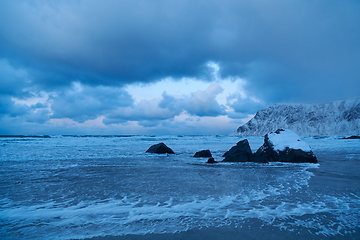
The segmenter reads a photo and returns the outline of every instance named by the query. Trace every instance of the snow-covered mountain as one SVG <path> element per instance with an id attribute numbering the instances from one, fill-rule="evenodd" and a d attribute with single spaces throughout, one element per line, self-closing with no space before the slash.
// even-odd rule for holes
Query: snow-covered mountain
<path id="1" fill-rule="evenodd" d="M 293 131 L 302 136 L 328 136 L 335 135 L 339 136 L 356 135 L 360 135 L 360 96 L 358 97 L 320 104 L 278 104 L 259 111 L 252 119 L 245 124 L 239 127 L 233 134 L 246 136 L 257 135 L 264 135 L 270 131 L 274 131 L 279 128 L 285 128 Z"/>

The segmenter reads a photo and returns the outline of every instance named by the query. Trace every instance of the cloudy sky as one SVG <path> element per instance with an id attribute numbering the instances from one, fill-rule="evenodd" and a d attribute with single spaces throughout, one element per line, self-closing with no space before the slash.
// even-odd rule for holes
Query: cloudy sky
<path id="1" fill-rule="evenodd" d="M 316 103 L 332 101 L 360 95 L 360 1 L 354 0 L 262 0 L 199 0 L 195 1 L 185 0 L 47 0 L 0 0 L 0 134 L 228 134 L 252 117 L 257 111 L 276 103 Z"/>

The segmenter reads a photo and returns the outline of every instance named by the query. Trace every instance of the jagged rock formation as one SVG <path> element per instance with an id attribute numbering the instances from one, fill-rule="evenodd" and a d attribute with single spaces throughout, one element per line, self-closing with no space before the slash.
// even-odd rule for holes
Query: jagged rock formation
<path id="1" fill-rule="evenodd" d="M 280 128 L 285 128 L 293 131 L 302 136 L 328 136 L 335 135 L 339 136 L 360 135 L 360 97 L 357 97 L 348 99 L 320 104 L 276 104 L 258 112 L 256 114 L 252 119 L 245 124 L 239 127 L 233 134 L 247 136 L 262 135 Z"/>
<path id="2" fill-rule="evenodd" d="M 159 143 L 159 144 L 152 145 L 146 152 L 151 153 L 164 154 L 162 153 L 174 154 L 174 151 L 163 143 Z"/>
<path id="3" fill-rule="evenodd" d="M 249 144 L 247 139 L 245 139 L 243 140 L 238 142 L 236 146 L 233 146 L 230 150 L 223 154 L 224 159 L 223 162 L 249 162 L 253 161 L 253 155 Z"/>

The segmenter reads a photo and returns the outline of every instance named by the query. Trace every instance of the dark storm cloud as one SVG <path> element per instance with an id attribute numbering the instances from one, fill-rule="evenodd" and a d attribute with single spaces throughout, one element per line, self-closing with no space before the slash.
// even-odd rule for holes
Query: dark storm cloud
<path id="1" fill-rule="evenodd" d="M 126 84 L 141 82 L 148 83 L 171 75 L 174 79 L 186 76 L 213 80 L 203 69 L 210 60 L 219 64 L 222 77 L 235 76 L 244 78 L 247 82 L 246 91 L 262 100 L 266 105 L 278 102 L 323 102 L 358 95 L 360 87 L 360 2 L 351 0 L 289 1 L 276 0 L 272 1 L 207 0 L 191 1 L 144 0 L 102 1 L 89 0 L 85 1 L 40 1 L 20 1 L 2 1 L 0 5 L 0 67 L 1 73 L 0 86 L 2 106 L 1 112 L 16 115 L 28 111 L 10 99 L 40 95 L 41 91 L 49 92 L 54 96 L 51 108 L 55 117 L 67 117 L 82 122 L 104 114 L 108 123 L 122 119 L 165 119 L 184 110 L 195 116 L 213 116 L 223 114 L 224 109 L 212 97 L 203 102 L 196 96 L 181 100 L 170 97 L 156 106 L 156 114 L 146 113 L 145 109 L 154 103 L 145 101 L 123 112 L 108 113 L 117 107 L 128 107 L 132 101 L 125 91 L 116 98 L 111 91 L 108 96 L 100 86 L 122 87 Z M 244 103 L 235 101 L 232 106 L 237 112 L 255 110 L 257 106 L 246 109 Z M 88 89 L 76 95 L 71 93 L 74 81 Z M 47 116 L 45 107 L 34 112 L 41 116 Z M 99 97 L 94 91 L 99 91 Z"/>
<path id="2" fill-rule="evenodd" d="M 42 124 L 46 122 L 50 119 L 50 111 L 47 109 L 39 109 L 38 111 L 32 112 L 26 116 L 26 122 L 35 123 L 33 122 L 37 123 Z"/>
<path id="3" fill-rule="evenodd" d="M 11 114 L 13 110 L 14 104 L 16 104 L 12 101 L 11 101 L 10 97 L 2 95 L 0 95 L 0 118 L 3 115 L 7 114 Z"/>
<path id="4" fill-rule="evenodd" d="M 211 4 L 199 3 L 190 4 L 180 1 L 171 2 L 165 1 L 110 1 L 100 2 L 96 1 L 76 2 L 61 1 L 57 2 L 28 1 L 16 2 L 9 2 L 4 3 L 1 13 L 3 20 L 1 26 L 2 34 L 0 42 L 2 52 L 14 61 L 29 65 L 36 75 L 36 81 L 40 84 L 53 86 L 64 84 L 75 79 L 92 84 L 122 85 L 136 81 L 148 81 L 170 75 L 174 76 L 195 75 L 210 56 L 205 41 L 209 31 L 208 22 L 212 22 Z M 202 7 L 211 11 L 198 12 Z"/>
<path id="5" fill-rule="evenodd" d="M 339 84 L 339 77 L 353 84 L 357 83 L 359 56 L 360 18 L 359 3 L 354 1 L 155 1 L 129 0 L 128 1 L 2 1 L 1 13 L 1 34 L 0 43 L 2 56 L 33 69 L 38 84 L 51 86 L 65 84 L 75 80 L 96 84 L 120 85 L 136 81 L 148 81 L 167 76 L 194 76 L 200 74 L 203 66 L 207 61 L 212 60 L 219 62 L 227 74 L 248 76 L 254 83 L 254 91 L 258 91 L 262 84 L 267 84 L 272 81 L 290 81 L 297 85 L 297 81 L 302 80 L 309 84 L 314 80 L 324 83 L 330 81 Z M 264 67 L 272 68 L 274 64 L 278 67 L 273 75 L 265 78 L 256 75 Z M 261 62 L 263 67 L 258 68 L 252 63 Z M 289 91 L 295 91 L 290 86 Z"/>
<path id="6" fill-rule="evenodd" d="M 13 101 L 12 101 L 10 97 L 5 95 L 0 95 L 0 119 L 5 116 L 9 116 L 13 118 L 21 117 L 26 116 L 30 113 L 31 108 L 29 106 L 22 104 L 18 104 Z"/>
<path id="7" fill-rule="evenodd" d="M 17 117 L 22 116 L 25 122 L 32 122 L 43 123 L 52 118 L 69 118 L 81 123 L 87 120 L 94 119 L 119 107 L 129 106 L 133 103 L 133 99 L 126 91 L 121 88 L 104 86 L 91 86 L 74 82 L 69 87 L 61 87 L 49 93 L 49 99 L 38 102 L 30 106 L 25 104 L 19 103 L 19 100 L 25 100 L 32 97 L 42 98 L 44 94 L 38 86 L 32 81 L 34 76 L 30 75 L 28 69 L 18 68 L 10 65 L 8 61 L 0 60 L 0 67 L 1 72 L 0 79 L 0 117 L 7 115 L 11 117 Z"/>
<path id="8" fill-rule="evenodd" d="M 65 92 L 59 93 L 52 97 L 52 101 L 51 108 L 54 112 L 51 118 L 70 118 L 80 123 L 90 119 L 94 119 L 100 116 L 108 113 L 120 107 L 124 107 L 132 105 L 133 101 L 132 97 L 125 91 L 121 89 L 101 86 L 94 87 L 85 86 L 75 82 L 72 89 Z"/>
<path id="9" fill-rule="evenodd" d="M 20 117 L 24 117 L 31 113 L 31 107 L 21 103 L 17 103 L 12 99 L 15 98 L 20 99 L 32 97 L 35 95 L 29 91 L 29 84 L 27 72 L 20 68 L 15 68 L 10 65 L 8 61 L 0 59 L 0 119 L 5 116 L 8 116 L 14 118 Z"/>
<path id="10" fill-rule="evenodd" d="M 0 94 L 0 119 L 3 119 L 4 117 L 19 118 L 23 118 L 24 121 L 29 122 L 44 123 L 50 119 L 50 112 L 47 108 L 47 105 L 40 103 L 38 103 L 32 106 L 29 106 L 25 104 L 17 103 L 16 102 L 12 100 L 11 96 L 10 96 L 6 94 Z"/>
<path id="11" fill-rule="evenodd" d="M 22 98 L 31 97 L 32 95 L 31 93 L 27 91 L 28 86 L 29 88 L 28 76 L 27 72 L 23 70 L 25 69 L 19 68 L 15 68 L 10 65 L 9 62 L 3 59 L 0 59 L 0 95 L 13 96 L 17 96 L 15 97 Z"/>
<path id="12" fill-rule="evenodd" d="M 5 115 L 8 115 L 12 117 L 16 117 L 25 115 L 31 108 L 27 106 L 22 104 L 17 104 L 11 99 L 14 97 L 20 98 L 33 96 L 32 94 L 24 89 L 29 85 L 25 82 L 27 81 L 27 76 L 26 72 L 21 69 L 16 69 L 10 66 L 9 62 L 2 59 L 0 59 L 0 118 Z"/>

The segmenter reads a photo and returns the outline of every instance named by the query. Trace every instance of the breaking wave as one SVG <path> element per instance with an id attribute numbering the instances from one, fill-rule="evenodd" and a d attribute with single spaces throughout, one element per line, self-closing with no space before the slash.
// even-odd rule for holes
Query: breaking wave
<path id="1" fill-rule="evenodd" d="M 55 238 L 68 239 L 110 235 L 117 236 L 132 234 L 167 233 L 186 231 L 192 228 L 217 227 L 231 224 L 240 228 L 244 220 L 258 219 L 265 225 L 271 225 L 287 231 L 309 231 L 313 234 L 320 235 L 332 235 L 353 233 L 360 223 L 360 213 L 356 210 L 360 209 L 360 196 L 353 194 L 349 196 L 319 196 L 309 201 L 295 202 L 284 199 L 277 201 L 277 196 L 283 194 L 276 188 L 270 188 L 265 190 L 257 191 L 253 190 L 245 194 L 240 194 L 232 196 L 210 197 L 203 199 L 194 198 L 189 201 L 172 198 L 163 202 L 152 203 L 140 197 L 125 197 L 121 199 L 108 199 L 100 201 L 85 201 L 72 205 L 68 202 L 61 203 L 53 202 L 47 202 L 42 204 L 27 206 L 10 206 L 15 203 L 8 203 L 4 205 L 4 199 L 2 203 L 1 220 L 3 224 L 2 229 L 17 228 L 16 234 L 21 238 L 29 238 L 36 236 L 40 238 L 49 239 Z"/>

